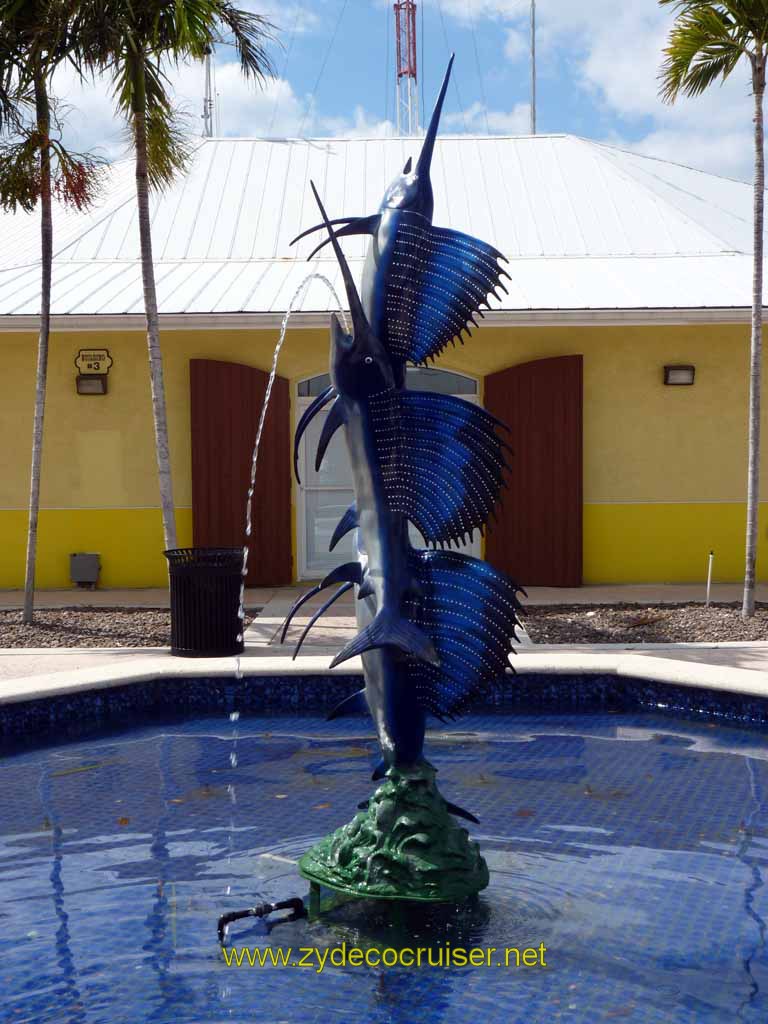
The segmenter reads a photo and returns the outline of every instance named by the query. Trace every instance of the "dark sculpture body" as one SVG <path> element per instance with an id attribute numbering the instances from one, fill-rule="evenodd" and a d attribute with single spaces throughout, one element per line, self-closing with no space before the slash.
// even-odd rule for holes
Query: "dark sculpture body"
<path id="1" fill-rule="evenodd" d="M 296 650 L 316 620 L 343 593 L 357 586 L 359 634 L 333 659 L 334 666 L 360 654 L 366 686 L 333 710 L 331 716 L 369 710 L 376 728 L 383 756 L 373 779 L 387 778 L 354 821 L 327 838 L 302 858 L 301 870 L 308 878 L 358 895 L 456 901 L 487 885 L 487 869 L 477 848 L 450 815 L 476 818 L 443 799 L 434 785 L 434 769 L 422 758 L 426 715 L 451 719 L 506 671 L 519 609 L 515 584 L 483 562 L 453 551 L 414 548 L 407 531 L 412 522 L 429 545 L 451 546 L 485 527 L 503 485 L 505 443 L 496 431 L 503 425 L 486 411 L 454 397 L 406 389 L 405 365 L 433 358 L 464 329 L 500 282 L 499 252 L 467 235 L 432 227 L 432 191 L 429 172 L 437 127 L 451 69 L 450 64 L 415 171 L 410 164 L 388 190 L 378 215 L 329 222 L 313 184 L 312 188 L 344 278 L 353 331 L 347 335 L 334 315 L 331 328 L 331 385 L 309 408 L 297 427 L 296 447 L 310 420 L 333 399 L 318 445 L 317 467 L 337 429 L 344 431 L 352 467 L 356 500 L 336 529 L 330 548 L 349 530 L 357 528 L 358 559 L 338 567 L 293 606 L 282 632 L 305 601 L 334 582 L 342 585 L 309 621 Z M 364 231 L 372 235 L 360 298 L 337 238 Z"/>

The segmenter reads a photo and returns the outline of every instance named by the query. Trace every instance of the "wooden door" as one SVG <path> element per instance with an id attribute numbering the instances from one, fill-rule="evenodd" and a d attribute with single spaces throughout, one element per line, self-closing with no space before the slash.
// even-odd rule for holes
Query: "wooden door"
<path id="1" fill-rule="evenodd" d="M 245 542 L 245 510 L 250 477 L 252 451 L 268 378 L 267 373 L 253 367 L 221 361 L 193 359 L 190 363 L 193 533 L 195 546 L 242 546 Z M 253 499 L 253 529 L 249 544 L 248 573 L 246 581 L 249 586 L 289 584 L 293 579 L 291 541 L 290 421 L 288 381 L 276 377 L 261 443 Z"/>
<path id="2" fill-rule="evenodd" d="M 513 455 L 507 457 L 512 469 L 497 523 L 490 522 L 486 548 L 487 560 L 525 586 L 574 587 L 582 584 L 582 355 L 535 360 L 491 375 L 485 379 L 484 407 L 509 425 Z"/>

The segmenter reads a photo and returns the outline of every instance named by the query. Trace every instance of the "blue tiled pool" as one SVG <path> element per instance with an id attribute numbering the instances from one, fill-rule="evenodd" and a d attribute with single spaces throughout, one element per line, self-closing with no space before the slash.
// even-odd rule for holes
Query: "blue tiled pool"
<path id="1" fill-rule="evenodd" d="M 255 902 L 307 894 L 294 863 L 313 841 L 350 817 L 357 802 L 368 795 L 376 749 L 366 720 L 350 719 L 327 723 L 317 716 L 218 713 L 188 721 L 156 721 L 36 749 L 10 749 L 0 764 L 0 1020 L 68 1024 L 225 1021 L 437 1024 L 635 1021 L 694 1023 L 768 1020 L 768 964 L 765 923 L 768 918 L 768 733 L 762 729 L 636 712 L 471 716 L 428 739 L 443 794 L 482 818 L 475 832 L 491 869 L 491 884 L 475 904 L 443 910 L 358 903 L 339 908 L 318 921 L 283 924 L 268 933 L 263 923 L 235 925 L 228 941 L 253 947 L 447 947 L 546 947 L 546 967 L 333 967 L 227 967 L 216 939 L 217 915 Z"/>

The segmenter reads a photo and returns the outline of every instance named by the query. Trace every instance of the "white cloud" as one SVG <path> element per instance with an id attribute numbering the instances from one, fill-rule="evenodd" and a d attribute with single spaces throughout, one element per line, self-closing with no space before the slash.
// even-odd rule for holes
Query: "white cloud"
<path id="1" fill-rule="evenodd" d="M 104 81 L 93 84 L 81 81 L 69 67 L 65 66 L 56 73 L 53 83 L 53 92 L 58 102 L 58 113 L 63 125 L 63 140 L 70 149 L 95 151 L 101 157 L 111 160 L 125 154 L 124 126 L 114 117 L 114 106 L 109 86 Z"/>
<path id="2" fill-rule="evenodd" d="M 244 78 L 236 61 L 216 64 L 214 71 L 214 88 L 216 96 L 217 134 L 233 136 L 295 136 L 314 121 L 314 106 L 295 94 L 289 82 L 280 78 L 268 80 L 261 86 Z M 200 117 L 202 112 L 203 76 L 200 64 L 190 64 L 175 71 L 170 76 L 178 103 L 184 108 Z"/>
<path id="3" fill-rule="evenodd" d="M 321 117 L 312 98 L 297 96 L 288 80 L 275 78 L 260 86 L 243 78 L 238 62 L 229 61 L 216 64 L 214 83 L 217 100 L 216 135 L 245 137 L 284 137 L 337 135 L 363 137 L 383 137 L 394 134 L 394 127 L 390 121 L 378 119 L 358 104 L 348 117 Z M 62 69 L 55 78 L 54 90 L 61 103 L 65 141 L 69 148 L 94 151 L 106 159 L 113 160 L 125 155 L 127 150 L 126 134 L 122 121 L 115 115 L 110 83 L 104 77 L 92 82 L 81 82 L 69 69 Z M 202 103 L 204 83 L 202 65 L 194 63 L 172 70 L 169 74 L 172 90 L 192 135 L 202 134 Z"/>
<path id="4" fill-rule="evenodd" d="M 507 59 L 513 63 L 528 55 L 530 51 L 529 36 L 524 35 L 522 32 L 514 28 L 507 28 L 505 37 L 504 52 Z"/>
<path id="5" fill-rule="evenodd" d="M 628 144 L 617 139 L 618 144 L 646 155 L 665 159 L 699 169 L 706 169 L 725 176 L 742 180 L 751 180 L 751 164 L 752 138 L 751 125 L 742 130 L 718 131 L 715 138 L 697 126 L 689 128 L 683 126 L 652 131 L 639 142 Z"/>
<path id="6" fill-rule="evenodd" d="M 609 114 L 620 116 L 630 125 L 649 118 L 653 126 L 639 142 L 629 144 L 638 151 L 733 176 L 749 178 L 751 174 L 751 109 L 747 66 L 738 69 L 724 87 L 713 86 L 705 95 L 695 99 L 680 99 L 673 105 L 663 104 L 658 95 L 658 77 L 663 49 L 672 19 L 668 12 L 639 0 L 629 0 L 617 9 L 612 0 L 592 0 L 591 4 L 576 5 L 560 0 L 545 10 L 544 25 L 552 46 L 579 46 L 578 70 L 583 88 L 590 89 Z"/>
<path id="7" fill-rule="evenodd" d="M 673 15 L 650 0 L 589 0 L 588 4 L 565 0 L 550 0 L 537 8 L 538 77 L 545 82 L 550 68 L 567 66 L 575 78 L 574 85 L 589 94 L 597 109 L 610 119 L 624 121 L 624 132 L 612 132 L 610 141 L 649 154 L 737 177 L 750 179 L 752 155 L 752 115 L 748 67 L 739 68 L 722 88 L 715 86 L 698 99 L 679 99 L 673 106 L 663 104 L 658 96 L 658 75 L 663 49 Z M 521 61 L 528 46 L 529 4 L 518 0 L 441 0 L 444 12 L 463 24 L 482 17 L 505 25 L 505 51 L 509 61 Z M 553 130 L 568 130 L 568 123 L 548 125 Z M 639 126 L 646 132 L 639 141 L 626 141 L 637 137 Z"/>
<path id="8" fill-rule="evenodd" d="M 320 118 L 317 123 L 318 133 L 344 137 L 371 138 L 383 138 L 393 136 L 396 130 L 394 124 L 389 120 L 381 120 L 369 114 L 361 105 L 356 106 L 351 119 L 342 117 L 336 118 Z"/>
<path id="9" fill-rule="evenodd" d="M 491 18 L 495 20 L 512 19 L 520 16 L 521 12 L 527 12 L 529 6 L 526 0 L 425 0 L 432 6 L 439 7 L 448 15 L 462 22 L 467 23 L 478 18 Z"/>
<path id="10" fill-rule="evenodd" d="M 524 134 L 529 130 L 530 116 L 530 103 L 517 103 L 512 110 L 507 112 L 487 109 L 481 102 L 474 102 L 463 112 L 445 114 L 442 119 L 445 126 L 455 130 L 483 134 L 487 131 L 493 134 L 515 135 Z"/>
<path id="11" fill-rule="evenodd" d="M 288 2 L 284 0 L 256 0 L 256 2 L 245 2 L 238 5 L 262 16 L 278 30 L 281 35 L 293 33 L 305 33 L 313 31 L 321 25 L 321 20 L 317 13 L 305 4 Z"/>
<path id="12" fill-rule="evenodd" d="M 315 124 L 314 104 L 295 94 L 289 82 L 279 77 L 268 81 L 262 86 L 244 79 L 231 47 L 224 43 L 218 47 L 215 71 L 220 132 L 229 135 L 264 135 L 287 136 L 310 132 Z M 106 77 L 83 83 L 66 65 L 55 76 L 54 91 L 60 101 L 66 142 L 71 148 L 94 151 L 111 161 L 125 155 L 128 147 L 123 122 L 115 115 L 111 86 Z M 287 41 L 292 33 L 300 34 L 315 31 L 321 24 L 321 19 L 312 5 L 288 0 L 253 0 L 242 4 L 275 25 L 280 38 Z M 169 71 L 169 78 L 179 106 L 185 111 L 190 132 L 196 136 L 202 132 L 202 104 L 204 85 L 202 66 L 195 63 Z M 280 67 L 282 52 L 271 45 L 274 64 Z"/>

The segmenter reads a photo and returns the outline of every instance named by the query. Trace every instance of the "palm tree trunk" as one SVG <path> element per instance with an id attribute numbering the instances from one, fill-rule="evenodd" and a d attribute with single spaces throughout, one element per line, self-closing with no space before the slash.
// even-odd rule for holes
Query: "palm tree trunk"
<path id="1" fill-rule="evenodd" d="M 49 146 L 50 110 L 46 84 L 43 76 L 38 73 L 34 81 L 37 129 L 40 141 L 41 229 L 41 305 L 37 360 L 29 505 L 29 515 L 26 557 L 23 620 L 25 624 L 32 624 L 34 613 L 34 596 L 40 485 L 49 340 L 53 234 L 52 219 L 50 150 Z"/>
<path id="2" fill-rule="evenodd" d="M 755 610 L 755 575 L 757 551 L 759 503 L 761 388 L 762 366 L 763 247 L 764 197 L 764 143 L 763 102 L 765 87 L 765 56 L 761 47 L 753 61 L 753 87 L 755 108 L 754 161 L 754 199 L 753 280 L 750 373 L 747 500 L 746 541 L 746 558 L 742 618 L 753 617 Z"/>
<path id="3" fill-rule="evenodd" d="M 149 201 L 146 108 L 143 67 L 139 61 L 135 72 L 137 101 L 133 113 L 133 123 L 136 161 L 135 170 L 143 287 L 146 319 L 151 391 L 164 540 L 165 550 L 176 548 L 177 544 L 164 383 L 162 355 L 160 346 L 158 313 L 152 249 Z"/>

